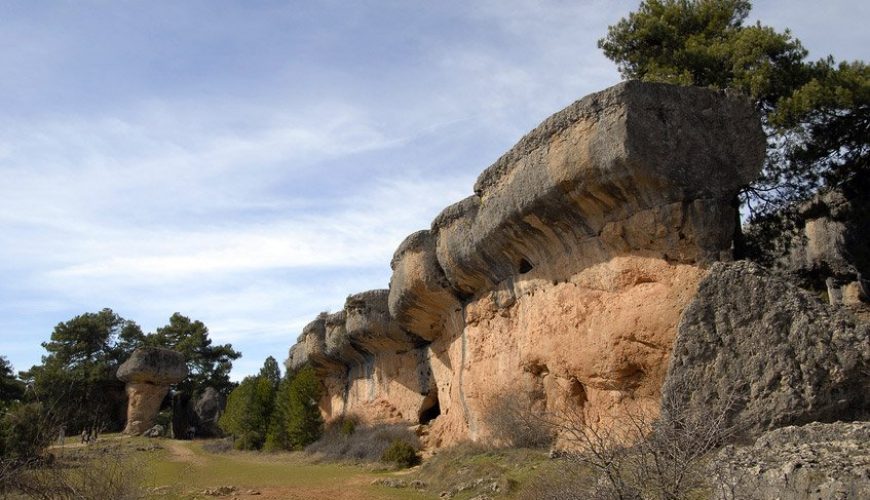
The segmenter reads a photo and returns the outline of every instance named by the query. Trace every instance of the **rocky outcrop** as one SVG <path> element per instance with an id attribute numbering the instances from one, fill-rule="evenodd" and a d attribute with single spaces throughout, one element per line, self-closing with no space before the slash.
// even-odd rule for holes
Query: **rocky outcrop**
<path id="1" fill-rule="evenodd" d="M 831 500 L 864 498 L 870 488 L 870 422 L 813 423 L 800 427 L 787 427 L 763 433 L 751 446 L 727 446 L 711 461 L 710 476 L 714 485 L 712 498 L 719 500 L 742 499 Z"/>
<path id="2" fill-rule="evenodd" d="M 738 189 L 756 177 L 766 146 L 757 115 L 746 99 L 705 89 L 627 82 L 580 100 L 543 122 L 478 177 L 473 195 L 443 210 L 428 229 L 410 235 L 393 254 L 390 289 L 350 297 L 342 313 L 320 316 L 291 349 L 286 365 L 292 369 L 310 361 L 324 377 L 327 395 L 321 406 L 327 419 L 360 412 L 364 419 L 387 418 L 429 423 L 429 446 L 437 446 L 465 439 L 489 439 L 491 410 L 505 397 L 538 412 L 570 407 L 593 423 L 630 409 L 656 410 L 679 318 L 693 297 L 709 263 L 730 259 L 736 219 L 734 201 Z"/>
<path id="3" fill-rule="evenodd" d="M 196 435 L 203 437 L 212 437 L 221 435 L 221 431 L 218 425 L 218 421 L 226 406 L 226 398 L 213 387 L 206 387 L 202 394 L 198 397 L 193 405 L 193 414 L 195 415 L 196 429 Z"/>
<path id="4" fill-rule="evenodd" d="M 153 427 L 162 402 L 169 390 L 169 386 L 183 380 L 187 375 L 187 367 L 183 356 L 179 352 L 157 347 L 140 347 L 135 350 L 129 359 L 118 368 L 117 378 L 125 382 L 128 400 L 127 423 L 123 433 L 137 435 Z"/>
<path id="5" fill-rule="evenodd" d="M 697 295 L 683 315 L 663 392 L 668 400 L 682 401 L 689 411 L 727 416 L 726 426 L 736 426 L 746 434 L 757 435 L 766 430 L 786 425 L 865 417 L 870 409 L 870 325 L 859 321 L 844 310 L 826 305 L 819 297 L 788 283 L 757 265 L 748 262 L 716 263 L 700 285 Z"/>
<path id="6" fill-rule="evenodd" d="M 366 291 L 349 296 L 342 311 L 332 314 L 324 313 L 305 327 L 297 343 L 291 349 L 285 365 L 292 372 L 307 363 L 312 364 L 326 387 L 321 406 L 328 417 L 335 418 L 348 414 L 370 423 L 408 421 L 417 422 L 433 404 L 431 376 L 424 341 L 400 327 L 391 317 L 388 308 L 389 289 Z"/>
<path id="7" fill-rule="evenodd" d="M 870 182 L 867 172 L 860 172 L 848 182 L 835 189 L 820 194 L 800 208 L 794 217 L 797 228 L 785 245 L 789 251 L 778 261 L 778 268 L 785 270 L 787 276 L 806 287 L 827 290 L 829 302 L 834 305 L 849 305 L 858 312 L 870 316 L 870 283 L 867 279 L 870 272 L 870 203 L 866 195 Z"/>

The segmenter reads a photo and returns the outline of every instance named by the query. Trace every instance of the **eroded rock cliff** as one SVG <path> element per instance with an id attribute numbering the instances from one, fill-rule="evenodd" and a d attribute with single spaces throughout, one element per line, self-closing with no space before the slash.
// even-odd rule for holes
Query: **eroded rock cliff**
<path id="1" fill-rule="evenodd" d="M 445 209 L 426 230 L 411 234 L 394 253 L 390 288 L 349 297 L 342 313 L 323 315 L 305 328 L 286 363 L 290 370 L 310 361 L 321 374 L 327 391 L 320 407 L 328 419 L 351 413 L 368 422 L 397 420 L 429 424 L 429 446 L 492 437 L 492 413 L 505 398 L 536 412 L 569 408 L 592 424 L 627 411 L 656 412 L 679 320 L 711 262 L 729 260 L 737 217 L 734 201 L 738 190 L 756 176 L 766 148 L 758 119 L 747 99 L 705 89 L 627 82 L 584 98 L 546 120 L 479 176 L 472 196 Z"/>

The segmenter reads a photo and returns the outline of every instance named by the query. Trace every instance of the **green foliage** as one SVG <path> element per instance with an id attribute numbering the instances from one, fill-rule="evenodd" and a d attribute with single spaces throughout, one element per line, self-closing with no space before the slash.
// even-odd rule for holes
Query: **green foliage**
<path id="1" fill-rule="evenodd" d="M 15 375 L 12 366 L 4 356 L 0 356 L 0 415 L 4 409 L 14 402 L 19 400 L 23 397 L 25 386 Z"/>
<path id="2" fill-rule="evenodd" d="M 293 449 L 301 449 L 317 440 L 323 433 L 323 420 L 319 409 L 318 402 L 321 396 L 321 385 L 310 365 L 306 365 L 290 380 L 288 389 L 289 395 L 286 429 L 288 439 Z"/>
<path id="3" fill-rule="evenodd" d="M 273 356 L 269 356 L 265 361 L 263 366 L 260 371 L 258 376 L 269 381 L 276 391 L 281 381 L 281 375 L 278 363 Z"/>
<path id="4" fill-rule="evenodd" d="M 280 371 L 274 358 L 268 357 L 258 376 L 245 378 L 238 387 L 231 392 L 228 399 L 226 408 L 218 423 L 222 430 L 237 437 L 235 444 L 236 448 L 245 450 L 260 449 L 268 442 L 268 449 L 277 449 L 282 447 L 274 436 L 267 437 L 271 421 L 275 412 L 276 395 L 278 391 L 278 384 L 275 380 L 280 380 Z"/>
<path id="5" fill-rule="evenodd" d="M 273 449 L 301 449 L 320 438 L 323 432 L 323 420 L 318 406 L 318 402 L 321 396 L 321 387 L 314 370 L 307 365 L 294 374 L 288 374 L 281 382 L 277 392 L 275 406 L 267 439 Z"/>
<path id="6" fill-rule="evenodd" d="M 420 460 L 414 447 L 404 440 L 396 439 L 390 445 L 384 452 L 380 460 L 384 462 L 394 463 L 401 467 L 407 468 L 418 464 Z"/>
<path id="7" fill-rule="evenodd" d="M 21 374 L 32 388 L 32 398 L 43 403 L 57 420 L 66 424 L 68 429 L 107 425 L 117 427 L 122 423 L 115 420 L 119 409 L 124 403 L 124 384 L 116 379 L 115 374 L 118 365 L 128 357 L 129 353 L 144 337 L 138 325 L 119 316 L 110 309 L 104 309 L 98 313 L 85 313 L 56 326 L 49 341 L 42 344 L 48 354 L 42 358 L 42 363 Z"/>
<path id="8" fill-rule="evenodd" d="M 42 405 L 38 403 L 15 403 L 0 417 L 0 456 L 13 459 L 26 459 L 37 455 L 44 450 L 57 434 L 56 426 L 50 425 L 48 417 Z"/>
<path id="9" fill-rule="evenodd" d="M 762 113 L 769 140 L 768 157 L 761 177 L 744 191 L 741 197 L 752 221 L 766 218 L 794 201 L 806 199 L 822 187 L 837 185 L 857 175 L 866 175 L 870 150 L 870 86 L 867 67 L 863 62 L 837 63 L 831 57 L 815 62 L 806 62 L 807 52 L 788 30 L 781 32 L 760 24 L 743 25 L 752 5 L 748 0 L 643 0 L 636 11 L 609 28 L 607 34 L 598 44 L 606 56 L 615 62 L 624 78 L 738 90 L 750 96 Z"/>
<path id="10" fill-rule="evenodd" d="M 236 445 L 237 449 L 258 449 L 262 446 L 269 417 L 268 410 L 268 401 L 265 401 L 262 389 L 266 384 L 258 377 L 247 377 L 229 395 L 226 408 L 218 423 L 222 430 L 237 437 Z"/>
<path id="11" fill-rule="evenodd" d="M 798 40 L 792 38 L 790 32 L 778 33 L 771 28 L 760 25 L 744 26 L 744 22 L 752 6 L 748 0 L 646 0 L 627 18 L 608 28 L 607 36 L 599 41 L 599 46 L 608 58 L 616 62 L 624 78 L 719 88 L 737 88 L 765 105 L 771 105 L 782 96 L 790 94 L 796 83 L 804 79 L 802 62 L 807 53 Z"/>
<path id="12" fill-rule="evenodd" d="M 356 423 L 351 419 L 344 419 L 342 422 L 340 431 L 342 435 L 347 436 L 353 435 L 356 429 Z"/>
<path id="13" fill-rule="evenodd" d="M 779 101 L 775 111 L 770 115 L 771 123 L 786 139 L 783 154 L 784 164 L 790 169 L 782 175 L 798 178 L 800 185 L 841 185 L 870 170 L 870 85 L 870 69 L 863 61 L 837 63 L 830 58 L 808 65 L 811 79 L 788 96 Z"/>
<path id="14" fill-rule="evenodd" d="M 171 316 L 167 325 L 148 335 L 145 341 L 148 345 L 164 347 L 181 352 L 184 356 L 189 368 L 189 377 L 177 385 L 177 389 L 192 395 L 210 385 L 226 396 L 235 386 L 229 379 L 232 362 L 240 357 L 241 353 L 233 349 L 231 344 L 213 345 L 208 335 L 208 328 L 200 321 L 193 321 L 177 312 Z"/>
<path id="15" fill-rule="evenodd" d="M 276 394 L 274 409 L 270 419 L 269 431 L 267 435 L 265 448 L 267 451 L 288 450 L 292 449 L 293 445 L 290 440 L 288 433 L 288 424 L 290 417 L 290 410 L 291 388 L 292 374 L 288 372 L 286 376 L 280 381 Z"/>

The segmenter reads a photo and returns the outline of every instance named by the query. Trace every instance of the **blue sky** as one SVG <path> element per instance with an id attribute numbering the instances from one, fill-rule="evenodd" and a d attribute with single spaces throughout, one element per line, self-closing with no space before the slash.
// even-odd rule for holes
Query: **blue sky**
<path id="1" fill-rule="evenodd" d="M 0 351 L 20 370 L 38 362 L 54 324 L 107 306 L 151 332 L 177 311 L 206 323 L 215 342 L 230 342 L 245 355 L 235 365 L 233 379 L 256 371 L 269 354 L 282 361 L 302 326 L 322 310 L 340 310 L 347 294 L 388 285 L 391 253 L 407 234 L 427 226 L 441 208 L 469 194 L 476 175 L 543 119 L 576 99 L 619 81 L 616 69 L 595 46 L 606 29 L 637 6 L 638 0 L 377 1 L 78 1 L 0 1 L 0 339 Z M 868 59 L 870 6 L 866 1 L 798 1 L 756 1 L 753 17 L 779 29 L 790 27 L 815 58 L 833 54 L 839 59 Z"/>

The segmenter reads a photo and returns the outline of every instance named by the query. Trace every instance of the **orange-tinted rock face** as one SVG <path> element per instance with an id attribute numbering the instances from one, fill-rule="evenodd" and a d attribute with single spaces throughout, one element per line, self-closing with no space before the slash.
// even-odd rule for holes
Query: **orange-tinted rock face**
<path id="1" fill-rule="evenodd" d="M 671 264 L 659 259 L 621 257 L 589 268 L 558 284 L 531 275 L 473 301 L 466 307 L 464 332 L 447 349 L 459 365 L 462 358 L 462 335 L 465 343 L 465 361 L 462 365 L 462 377 L 455 373 L 451 378 L 454 386 L 461 384 L 467 410 L 468 436 L 457 436 L 454 430 L 433 434 L 448 442 L 459 438 L 488 439 L 491 406 L 501 398 L 512 398 L 538 411 L 560 412 L 568 405 L 591 423 L 628 412 L 655 412 L 678 322 L 683 309 L 692 298 L 704 271 L 696 266 Z M 442 385 L 436 370 L 436 381 Z"/>
<path id="2" fill-rule="evenodd" d="M 350 296 L 344 311 L 323 329 L 306 328 L 287 360 L 288 369 L 310 361 L 322 376 L 326 392 L 321 407 L 328 420 L 353 413 L 365 422 L 394 421 L 429 424 L 428 446 L 439 447 L 467 439 L 493 440 L 493 408 L 506 399 L 537 412 L 569 411 L 591 425 L 630 412 L 656 413 L 679 318 L 711 262 L 730 258 L 735 216 L 732 202 L 739 188 L 749 182 L 759 170 L 765 146 L 758 119 L 747 100 L 702 89 L 628 82 L 585 98 L 548 119 L 479 176 L 474 195 L 446 208 L 427 230 L 412 234 L 398 248 L 391 263 L 393 273 L 389 289 Z"/>
<path id="3" fill-rule="evenodd" d="M 169 389 L 169 385 L 156 385 L 148 383 L 142 383 L 128 382 L 126 388 L 128 399 L 127 423 L 123 433 L 138 436 L 155 425 L 160 406 Z"/>

